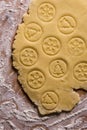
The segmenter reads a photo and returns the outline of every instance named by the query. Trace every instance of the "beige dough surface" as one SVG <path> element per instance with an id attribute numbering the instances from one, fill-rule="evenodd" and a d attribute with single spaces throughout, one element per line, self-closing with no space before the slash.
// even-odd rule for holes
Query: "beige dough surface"
<path id="1" fill-rule="evenodd" d="M 82 89 L 87 90 L 87 23 L 87 0 L 32 0 L 30 5 L 29 10 L 23 17 L 23 23 L 19 25 L 13 46 L 13 65 L 18 71 L 18 79 L 22 85 L 23 89 L 35 105 L 37 105 L 39 112 L 43 115 L 50 114 L 55 112 L 68 111 L 72 110 L 74 106 L 78 103 L 80 99 L 78 94 L 73 90 Z"/>

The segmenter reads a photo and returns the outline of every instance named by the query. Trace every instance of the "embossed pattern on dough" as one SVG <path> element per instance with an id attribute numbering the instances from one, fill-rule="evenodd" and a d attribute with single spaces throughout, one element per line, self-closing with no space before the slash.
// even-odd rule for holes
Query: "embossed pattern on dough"
<path id="1" fill-rule="evenodd" d="M 40 113 L 43 115 L 50 114 L 55 112 L 68 111 L 72 110 L 74 106 L 78 103 L 80 99 L 79 96 L 73 89 L 83 89 L 87 90 L 86 84 L 84 88 L 84 86 L 87 82 L 87 58 L 86 60 L 87 54 L 87 28 L 86 24 L 87 18 L 84 14 L 83 16 L 84 11 L 87 11 L 81 3 L 81 1 L 77 0 L 78 1 L 73 0 L 69 1 L 70 0 L 58 0 L 49 0 L 45 1 L 41 0 L 32 0 L 30 7 L 29 13 L 26 13 L 23 18 L 23 23 L 19 25 L 19 26 L 15 40 L 13 46 L 13 63 L 14 67 L 18 70 L 19 75 L 18 78 L 24 90 L 32 101 L 36 104 L 38 108 Z M 83 8 L 83 11 L 80 9 Z M 78 9 L 77 11 L 77 7 L 78 5 Z"/>

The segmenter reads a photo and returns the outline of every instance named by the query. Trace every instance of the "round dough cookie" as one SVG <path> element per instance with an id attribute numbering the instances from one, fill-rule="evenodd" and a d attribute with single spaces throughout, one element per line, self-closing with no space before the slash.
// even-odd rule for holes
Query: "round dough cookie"
<path id="1" fill-rule="evenodd" d="M 13 65 L 18 71 L 18 79 L 22 85 L 23 89 L 35 105 L 37 105 L 39 112 L 43 115 L 64 111 L 68 111 L 72 110 L 74 106 L 78 103 L 80 99 L 78 94 L 73 90 L 82 89 L 87 90 L 87 34 L 87 27 L 86 23 L 87 19 L 87 0 L 32 0 L 29 9 L 28 13 L 25 14 L 23 18 L 23 22 L 19 25 L 13 46 Z"/>

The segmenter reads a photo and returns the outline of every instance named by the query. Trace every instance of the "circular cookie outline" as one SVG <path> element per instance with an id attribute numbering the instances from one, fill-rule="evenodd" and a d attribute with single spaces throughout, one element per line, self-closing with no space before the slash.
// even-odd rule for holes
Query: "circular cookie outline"
<path id="1" fill-rule="evenodd" d="M 46 77 L 42 70 L 38 69 L 39 68 L 35 68 L 31 70 L 27 73 L 27 81 L 28 87 L 32 89 L 33 90 L 37 90 L 41 89 L 44 85 L 46 81 Z M 30 73 L 35 71 L 37 71 L 41 73 L 44 77 L 44 82 L 41 84 L 42 85 L 37 88 L 34 88 L 30 85 L 28 80 L 29 74 Z"/>
<path id="2" fill-rule="evenodd" d="M 51 22 L 54 18 L 56 14 L 56 8 L 54 4 L 50 2 L 44 2 L 40 4 L 37 9 L 37 15 L 40 20 L 44 22 Z M 53 6 L 54 10 L 55 10 L 55 14 L 50 20 L 46 20 L 42 19 L 39 15 L 39 7 L 43 4 L 51 4 L 49 5 Z"/>
<path id="3" fill-rule="evenodd" d="M 39 58 L 38 51 L 34 48 L 30 46 L 26 46 L 22 48 L 19 53 L 19 60 L 21 64 L 25 67 L 30 67 L 37 63 L 37 62 Z M 37 60 L 31 65 L 27 65 L 23 63 L 22 63 L 20 55 L 22 55 L 20 53 L 25 49 L 27 48 L 31 48 L 30 49 L 34 50 L 37 55 Z"/>
<path id="4" fill-rule="evenodd" d="M 76 75 L 75 72 L 75 68 L 82 63 L 82 64 L 86 63 L 87 65 L 87 61 L 82 61 L 78 62 L 78 63 L 74 65 L 73 70 L 73 75 L 75 79 L 79 82 L 86 82 L 87 80 L 79 80 Z"/>
<path id="5" fill-rule="evenodd" d="M 62 44 L 60 40 L 57 36 L 49 35 L 50 36 L 46 36 L 43 40 L 42 47 L 43 52 L 47 55 L 49 56 L 53 56 L 57 55 L 60 51 L 62 47 Z M 44 45 L 44 41 L 49 38 L 51 38 L 51 37 L 56 39 L 59 43 L 57 44 L 59 44 L 59 48 L 55 54 L 50 54 L 46 53 L 46 52 L 43 46 Z"/>
<path id="6" fill-rule="evenodd" d="M 65 76 L 68 72 L 68 63 L 65 59 L 61 58 L 56 58 L 52 60 L 49 64 L 49 72 L 51 76 L 52 77 L 58 79 L 64 78 Z M 52 62 L 53 63 L 55 61 L 59 61 L 57 60 L 62 61 L 63 61 L 66 66 L 66 71 L 63 76 L 59 77 L 53 76 L 50 70 L 50 66 Z"/>
<path id="7" fill-rule="evenodd" d="M 27 23 L 24 28 L 24 37 L 27 41 L 32 42 L 38 42 L 36 41 L 40 40 L 41 37 L 44 31 L 43 32 L 43 27 L 41 26 L 42 25 L 34 21 L 31 22 Z M 41 30 L 41 34 L 40 34 L 39 38 L 36 39 L 38 40 L 28 40 L 28 39 L 25 34 L 25 31 L 26 27 L 30 24 L 35 24 L 39 26 Z"/>
<path id="8" fill-rule="evenodd" d="M 41 101 L 40 102 L 43 108 L 46 110 L 52 111 L 56 109 L 59 103 L 59 95 L 53 90 L 48 90 L 42 94 Z M 57 100 L 56 103 L 55 107 L 51 108 L 47 108 L 43 105 L 42 101 L 43 97 L 47 94 L 49 94 L 50 92 L 51 96 L 53 93 L 53 96 L 55 96 Z M 55 99 L 52 98 L 54 97 L 51 97 L 52 101 L 53 99 L 55 103 Z"/>
<path id="9" fill-rule="evenodd" d="M 84 51 L 86 51 L 87 46 L 86 45 L 86 41 L 83 37 L 79 36 L 73 36 L 75 37 L 71 37 L 68 41 L 68 44 L 67 49 L 69 53 L 70 54 L 76 56 L 80 56 L 84 54 L 85 52 Z M 76 38 L 77 39 L 81 39 L 84 43 L 85 46 L 83 53 L 78 55 L 79 54 L 75 55 L 74 53 L 72 54 L 69 47 L 70 42 L 74 39 Z"/>
<path id="10" fill-rule="evenodd" d="M 60 16 L 57 22 L 57 27 L 60 32 L 65 35 L 69 35 L 73 33 L 75 30 L 77 26 L 77 21 L 75 17 L 76 16 L 74 16 L 71 14 L 64 14 Z M 73 31 L 66 33 L 62 31 L 61 30 L 59 26 L 59 22 L 61 18 L 65 17 L 68 16 L 72 18 L 76 25 L 75 26 Z"/>

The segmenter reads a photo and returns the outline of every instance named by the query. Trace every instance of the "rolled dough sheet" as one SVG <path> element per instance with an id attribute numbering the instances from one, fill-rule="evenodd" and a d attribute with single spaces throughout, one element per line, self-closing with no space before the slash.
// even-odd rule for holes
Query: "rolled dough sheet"
<path id="1" fill-rule="evenodd" d="M 18 71 L 18 79 L 22 85 L 23 89 L 35 105 L 37 105 L 39 112 L 43 115 L 50 114 L 55 112 L 68 111 L 72 110 L 74 106 L 78 103 L 80 99 L 78 94 L 73 90 L 82 89 L 87 90 L 87 34 L 87 24 L 86 26 L 87 18 L 87 0 L 32 0 L 28 12 L 23 17 L 23 22 L 19 25 L 13 46 L 13 65 Z"/>

